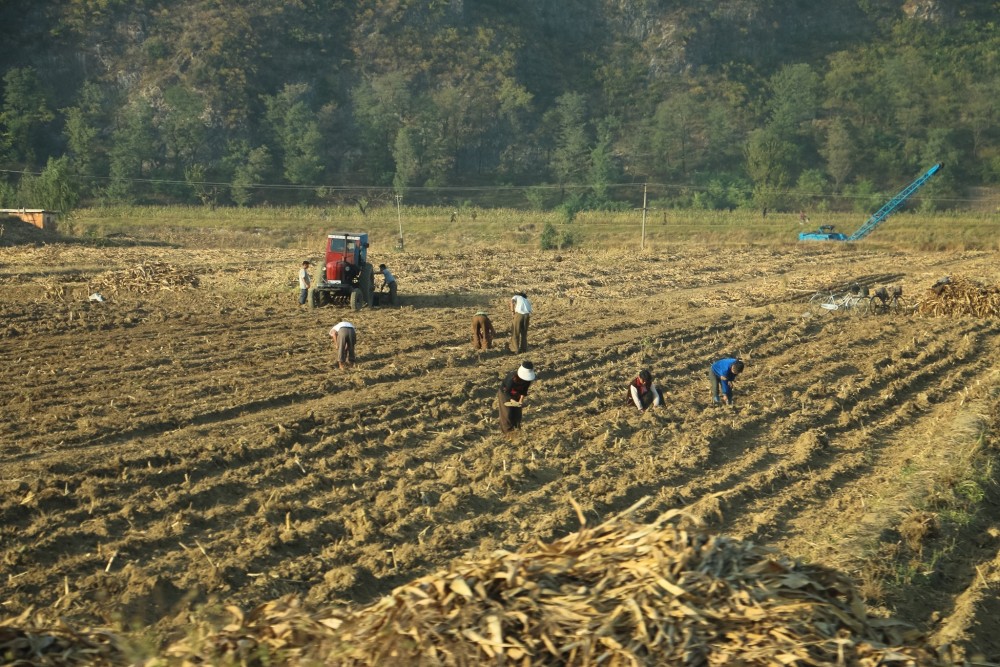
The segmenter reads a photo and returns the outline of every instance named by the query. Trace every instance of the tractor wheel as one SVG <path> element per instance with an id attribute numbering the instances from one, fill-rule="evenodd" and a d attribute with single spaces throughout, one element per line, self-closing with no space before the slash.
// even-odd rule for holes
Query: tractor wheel
<path id="1" fill-rule="evenodd" d="M 353 288 L 351 292 L 350 297 L 350 306 L 352 310 L 357 311 L 361 309 L 363 305 L 363 300 L 364 296 L 361 289 L 357 288 Z"/>
<path id="2" fill-rule="evenodd" d="M 316 308 L 320 306 L 320 295 L 319 290 L 311 289 L 308 294 L 307 300 L 311 308 Z"/>
<path id="3" fill-rule="evenodd" d="M 362 270 L 359 282 L 361 288 L 364 292 L 364 303 L 370 308 L 374 305 L 374 285 L 375 287 L 373 266 L 370 262 L 366 262 Z"/>

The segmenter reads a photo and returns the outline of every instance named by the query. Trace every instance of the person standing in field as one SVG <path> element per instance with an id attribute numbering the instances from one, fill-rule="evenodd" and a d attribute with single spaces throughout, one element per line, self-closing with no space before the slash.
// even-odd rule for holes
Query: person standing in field
<path id="1" fill-rule="evenodd" d="M 479 350 L 483 350 L 492 349 L 495 335 L 495 330 L 489 317 L 486 311 L 481 310 L 476 312 L 472 319 L 472 344 L 474 349 Z"/>
<path id="2" fill-rule="evenodd" d="M 648 369 L 643 369 L 634 380 L 630 383 L 628 391 L 628 398 L 641 414 L 647 409 L 653 406 L 661 407 L 664 403 L 664 399 L 662 391 L 657 387 L 653 380 L 651 373 Z"/>
<path id="3" fill-rule="evenodd" d="M 744 362 L 735 358 L 723 358 L 712 364 L 709 371 L 713 403 L 715 405 L 724 404 L 733 405 L 734 400 L 732 383 L 744 369 Z"/>
<path id="4" fill-rule="evenodd" d="M 509 307 L 513 318 L 512 331 L 512 336 L 510 346 L 510 350 L 515 353 L 523 353 L 527 351 L 527 339 L 530 316 L 532 313 L 532 307 L 525 292 L 516 292 L 510 301 Z"/>
<path id="5" fill-rule="evenodd" d="M 497 395 L 500 428 L 503 433 L 509 433 L 516 429 L 520 429 L 523 415 L 523 401 L 536 377 L 532 362 L 524 361 L 516 370 L 508 374 L 502 383 Z"/>
<path id="6" fill-rule="evenodd" d="M 389 305 L 396 305 L 397 297 L 397 282 L 393 274 L 390 272 L 385 264 L 380 264 L 379 270 L 383 277 L 383 281 L 380 287 L 380 292 L 386 288 L 388 288 L 389 294 Z"/>
<path id="7" fill-rule="evenodd" d="M 309 271 L 311 264 L 308 260 L 303 261 L 299 272 L 299 305 L 301 306 L 306 304 L 310 287 L 311 287 L 311 277 Z"/>
<path id="8" fill-rule="evenodd" d="M 336 351 L 338 362 L 338 366 L 341 370 L 354 365 L 356 358 L 355 354 L 356 338 L 356 330 L 352 323 L 346 321 L 342 321 L 332 327 L 329 333 Z"/>

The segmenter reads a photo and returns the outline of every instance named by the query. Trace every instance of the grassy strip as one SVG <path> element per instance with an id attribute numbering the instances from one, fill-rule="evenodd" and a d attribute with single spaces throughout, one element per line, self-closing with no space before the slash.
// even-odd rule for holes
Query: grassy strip
<path id="1" fill-rule="evenodd" d="M 1000 473 L 997 426 L 1000 421 L 1000 390 L 995 389 L 1000 373 L 994 373 L 984 384 L 980 396 L 966 401 L 942 438 L 942 449 L 949 453 L 944 460 L 911 461 L 899 470 L 900 502 L 907 502 L 909 510 L 898 513 L 894 527 L 885 530 L 870 547 L 862 571 L 861 591 L 871 602 L 880 602 L 898 610 L 910 610 L 904 616 L 921 613 L 923 609 L 947 610 L 954 599 L 955 586 L 973 580 L 979 560 L 993 552 L 983 541 L 996 527 L 995 507 L 1000 503 Z"/>
<path id="2" fill-rule="evenodd" d="M 539 246 L 542 233 L 548 224 L 573 245 L 585 248 L 621 248 L 629 253 L 639 248 L 675 242 L 796 244 L 799 231 L 810 231 L 820 224 L 832 225 L 850 235 L 866 221 L 863 214 L 833 213 L 817 214 L 808 227 L 799 224 L 798 214 L 782 213 L 763 216 L 757 211 L 650 210 L 644 222 L 641 210 L 618 212 L 584 211 L 568 222 L 562 212 L 507 209 L 454 209 L 439 207 L 381 207 L 368 209 L 363 215 L 357 207 L 304 207 L 210 208 L 185 206 L 157 207 L 129 207 L 83 208 L 59 226 L 68 235 L 100 238 L 116 234 L 149 236 L 168 241 L 185 232 L 220 235 L 220 240 L 232 242 L 237 235 L 263 236 L 283 247 L 315 247 L 329 230 L 368 231 L 380 246 L 397 245 L 401 230 L 406 249 L 442 248 L 473 244 L 507 247 Z M 929 250 L 1000 249 L 995 218 L 981 213 L 906 213 L 891 217 L 863 243 Z"/>

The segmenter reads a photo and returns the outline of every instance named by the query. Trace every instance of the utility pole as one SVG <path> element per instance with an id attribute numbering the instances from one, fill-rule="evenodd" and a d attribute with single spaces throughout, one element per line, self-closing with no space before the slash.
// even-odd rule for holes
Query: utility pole
<path id="1" fill-rule="evenodd" d="M 644 250 L 645 231 L 647 210 L 647 185 L 648 184 L 644 183 L 643 197 L 642 216 L 641 248 L 639 249 Z"/>
<path id="2" fill-rule="evenodd" d="M 401 219 L 400 207 L 402 195 L 397 193 L 395 197 L 397 208 L 397 218 L 399 226 L 399 232 L 398 247 L 401 252 L 404 248 L 404 242 L 402 226 Z"/>

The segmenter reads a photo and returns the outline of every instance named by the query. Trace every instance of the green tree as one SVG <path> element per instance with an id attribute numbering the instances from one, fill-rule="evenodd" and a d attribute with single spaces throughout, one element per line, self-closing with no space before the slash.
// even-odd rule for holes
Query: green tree
<path id="1" fill-rule="evenodd" d="M 230 156 L 230 161 L 235 162 L 231 187 L 231 197 L 236 204 L 241 207 L 249 206 L 253 199 L 253 185 L 261 183 L 270 168 L 271 161 L 270 152 L 266 146 L 259 146 L 251 149 L 240 142 Z"/>
<path id="2" fill-rule="evenodd" d="M 309 91 L 308 84 L 287 84 L 278 95 L 265 97 L 266 117 L 276 140 L 284 177 L 292 184 L 317 184 L 324 169 L 322 161 L 322 138 L 316 114 L 311 111 L 306 101 Z"/>
<path id="3" fill-rule="evenodd" d="M 395 173 L 393 179 L 393 186 L 397 194 L 403 194 L 407 187 L 414 185 L 419 173 L 420 166 L 410 131 L 407 127 L 401 127 L 398 132 L 393 147 L 393 154 L 395 161 Z"/>
<path id="4" fill-rule="evenodd" d="M 45 168 L 38 176 L 24 175 L 17 190 L 16 198 L 18 206 L 28 208 L 41 208 L 59 212 L 65 216 L 69 216 L 79 201 L 79 185 L 67 155 L 57 158 L 49 158 Z"/>
<path id="5" fill-rule="evenodd" d="M 65 121 L 63 134 L 66 141 L 67 153 L 71 160 L 71 164 L 81 183 L 81 196 L 89 196 L 96 188 L 100 177 L 107 174 L 107 152 L 101 137 L 101 127 L 106 123 L 105 110 L 105 100 L 100 88 L 92 82 L 86 82 L 77 97 L 77 104 L 62 111 Z"/>
<path id="6" fill-rule="evenodd" d="M 402 70 L 367 79 L 352 90 L 353 116 L 359 130 L 360 162 L 362 171 L 369 180 L 377 184 L 383 183 L 390 179 L 395 171 L 393 151 L 395 142 L 404 119 L 409 117 L 412 101 L 407 79 Z"/>
<path id="7" fill-rule="evenodd" d="M 928 210 L 945 206 L 941 200 L 958 197 L 962 192 L 959 184 L 963 181 L 964 170 L 961 166 L 961 150 L 956 144 L 955 132 L 946 128 L 932 128 L 927 133 L 927 139 L 921 150 L 918 169 L 913 171 L 914 177 L 917 172 L 922 173 L 936 163 L 942 163 L 946 166 L 941 170 L 916 194 L 923 209 Z"/>
<path id="8" fill-rule="evenodd" d="M 0 113 L 0 159 L 6 154 L 6 159 L 29 165 L 35 164 L 38 154 L 44 150 L 45 126 L 55 118 L 55 114 L 50 110 L 48 101 L 36 71 L 32 68 L 11 68 L 4 74 L 3 81 L 4 97 L 2 109 Z"/>
<path id="9" fill-rule="evenodd" d="M 868 49 L 856 49 L 858 50 L 837 52 L 828 58 L 828 67 L 823 80 L 823 89 L 827 92 L 824 106 L 836 113 L 852 119 L 856 126 L 861 127 L 870 126 L 883 127 L 891 116 L 884 97 L 885 85 L 880 73 L 880 64 L 874 53 Z"/>
<path id="10" fill-rule="evenodd" d="M 94 171 L 94 157 L 96 150 L 96 142 L 98 135 L 98 129 L 88 123 L 84 113 L 78 106 L 64 110 L 65 120 L 64 134 L 67 141 L 68 155 L 71 159 L 73 168 L 79 176 L 88 179 L 96 175 Z"/>
<path id="11" fill-rule="evenodd" d="M 698 138 L 704 136 L 700 123 L 703 119 L 703 112 L 695 95 L 686 91 L 681 91 L 671 95 L 657 106 L 648 135 L 649 139 L 648 148 L 650 162 L 649 175 L 655 178 L 683 178 L 698 161 L 695 157 L 698 147 Z"/>
<path id="12" fill-rule="evenodd" d="M 732 171 L 732 165 L 738 163 L 742 156 L 741 148 L 745 136 L 743 128 L 744 123 L 742 115 L 746 111 L 741 109 L 741 105 L 727 101 L 722 95 L 706 100 L 701 115 L 704 124 L 702 138 L 705 148 L 704 159 L 690 164 L 690 168 L 721 173 Z"/>
<path id="13" fill-rule="evenodd" d="M 552 112 L 556 127 L 555 134 L 555 147 L 550 164 L 557 181 L 563 185 L 582 182 L 589 167 L 590 144 L 586 127 L 586 110 L 584 96 L 570 91 L 557 98 L 555 108 Z"/>
<path id="14" fill-rule="evenodd" d="M 770 97 L 767 104 L 769 118 L 768 125 L 770 130 L 781 136 L 790 138 L 803 133 L 803 125 L 816 118 L 819 105 L 820 78 L 807 63 L 798 63 L 783 67 L 769 80 Z"/>
<path id="15" fill-rule="evenodd" d="M 139 180 L 149 175 L 155 163 L 155 158 L 158 153 L 158 139 L 153 124 L 153 112 L 151 106 L 145 99 L 139 98 L 125 108 L 120 126 L 113 132 L 110 159 L 110 181 L 104 195 L 110 200 L 117 202 L 129 202 L 134 200 L 137 194 L 136 184 Z"/>
<path id="16" fill-rule="evenodd" d="M 817 169 L 807 169 L 800 173 L 794 189 L 797 207 L 802 210 L 821 209 L 827 209 L 825 196 L 827 187 L 827 181 L 822 171 Z"/>
<path id="17" fill-rule="evenodd" d="M 209 129 L 204 119 L 205 111 L 204 102 L 199 94 L 182 86 L 172 86 L 165 91 L 163 97 L 163 107 L 159 124 L 159 133 L 163 140 L 166 157 L 172 164 L 174 173 L 182 173 L 191 166 L 208 157 L 207 139 Z"/>
<path id="18" fill-rule="evenodd" d="M 1000 75 L 987 81 L 975 82 L 968 87 L 965 97 L 966 103 L 962 109 L 963 121 L 969 129 L 972 143 L 971 150 L 972 158 L 978 161 L 983 157 L 984 149 L 991 144 L 991 135 L 1000 124 L 1000 114 L 997 110 L 997 101 L 1000 97 Z"/>
<path id="19" fill-rule="evenodd" d="M 745 155 L 747 173 L 753 183 L 753 199 L 755 206 L 765 211 L 778 207 L 784 203 L 784 191 L 789 181 L 788 163 L 794 151 L 794 147 L 781 138 L 766 130 L 759 129 L 752 132 L 746 146 Z"/>
<path id="20" fill-rule="evenodd" d="M 826 140 L 821 152 L 826 161 L 826 170 L 834 182 L 835 188 L 839 191 L 843 184 L 847 182 L 852 173 L 856 154 L 856 149 L 851 132 L 846 121 L 840 117 L 836 117 L 828 124 L 827 129 Z"/>
<path id="21" fill-rule="evenodd" d="M 614 137 L 614 132 L 618 125 L 617 119 L 609 118 L 600 123 L 597 130 L 597 141 L 590 153 L 588 179 L 593 199 L 593 204 L 599 207 L 610 203 L 609 186 L 616 182 L 619 174 L 618 166 L 614 157 L 612 145 Z"/>

